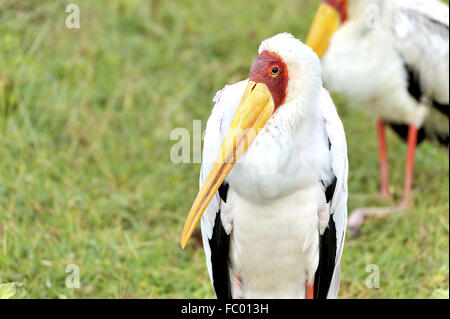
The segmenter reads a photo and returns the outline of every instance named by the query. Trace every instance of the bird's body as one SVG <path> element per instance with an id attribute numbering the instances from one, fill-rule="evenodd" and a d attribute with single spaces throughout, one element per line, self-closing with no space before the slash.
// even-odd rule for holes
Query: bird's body
<path id="1" fill-rule="evenodd" d="M 320 251 L 319 234 L 319 209 L 326 211 L 327 207 L 324 184 L 331 185 L 334 177 L 323 109 L 337 126 L 340 122 L 328 93 L 324 89 L 320 98 L 297 130 L 293 131 L 290 126 L 282 127 L 276 113 L 261 131 L 225 181 L 228 185 L 225 203 L 217 194 L 215 205 L 211 204 L 202 218 L 202 229 L 204 244 L 209 242 L 217 211 L 219 211 L 224 228 L 229 236 L 230 247 L 229 254 L 230 262 L 229 271 L 245 279 L 240 288 L 233 286 L 234 294 L 242 297 L 259 298 L 266 296 L 286 298 L 305 298 L 306 279 L 313 280 L 318 263 Z M 228 87 L 216 96 L 217 103 L 209 120 L 205 136 L 204 156 L 203 165 L 213 161 L 217 150 L 209 149 L 210 144 L 214 147 L 219 147 L 230 125 L 234 113 L 247 85 L 247 80 Z M 339 233 L 343 235 L 346 214 L 342 213 L 338 223 Z M 207 170 L 202 168 L 202 179 L 206 178 Z M 322 234 L 329 221 L 324 220 L 322 227 Z M 212 280 L 211 259 L 207 259 Z M 216 137 L 220 142 L 208 139 L 211 135 Z M 221 129 L 217 135 L 209 132 Z M 205 245 L 206 251 L 210 249 L 209 245 Z M 343 238 L 338 238 L 340 246 Z M 234 103 L 228 99 L 234 99 Z"/>
<path id="2" fill-rule="evenodd" d="M 261 43 L 260 56 L 266 51 L 277 53 L 286 63 L 289 75 L 286 98 L 260 131 L 216 192 L 201 219 L 201 227 L 209 274 L 218 298 L 307 298 L 307 286 L 315 284 L 314 293 L 316 297 L 336 297 L 339 286 L 340 274 L 339 265 L 346 225 L 347 179 L 348 168 L 344 130 L 328 92 L 322 88 L 319 61 L 313 52 L 290 35 L 282 34 Z M 214 100 L 216 104 L 208 121 L 205 134 L 200 184 L 202 188 L 214 163 L 249 84 L 248 79 L 225 88 L 218 92 Z"/>
<path id="3" fill-rule="evenodd" d="M 390 125 L 408 144 L 403 197 L 400 207 L 391 207 L 378 209 L 370 208 L 357 209 L 350 217 L 348 224 L 354 235 L 362 224 L 365 216 L 392 213 L 411 206 L 410 195 L 412 188 L 414 160 L 416 145 L 427 138 L 448 147 L 449 143 L 449 15 L 448 6 L 437 0 L 322 0 L 306 42 L 322 57 L 324 81 L 327 88 L 344 96 L 352 106 L 362 109 L 377 120 L 377 129 L 379 145 L 381 196 L 387 199 L 390 195 L 388 159 L 384 125 Z"/>
<path id="4" fill-rule="evenodd" d="M 425 136 L 448 146 L 449 138 L 449 23 L 448 6 L 436 0 L 348 0 L 348 18 L 334 34 L 322 59 L 325 86 L 330 90 L 341 94 L 347 98 L 351 105 L 361 109 L 376 119 L 380 119 L 389 124 L 406 139 L 407 131 L 400 128 L 412 124 L 419 128 L 423 128 L 419 134 L 419 143 Z"/>

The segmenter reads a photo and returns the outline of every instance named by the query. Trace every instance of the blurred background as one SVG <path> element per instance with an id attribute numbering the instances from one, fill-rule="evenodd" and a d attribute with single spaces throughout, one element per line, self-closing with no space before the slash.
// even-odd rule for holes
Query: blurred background
<path id="1" fill-rule="evenodd" d="M 319 0 L 259 0 L 257 4 L 246 1 L 191 0 L 185 1 L 135 0 L 88 1 L 32 1 L 0 0 L 0 283 L 17 283 L 17 298 L 215 298 L 209 279 L 202 247 L 190 244 L 183 252 L 178 243 L 185 218 L 197 192 L 200 164 L 174 164 L 170 159 L 170 149 L 177 142 L 170 140 L 170 132 L 177 127 L 186 127 L 191 133 L 193 120 L 202 120 L 203 129 L 210 114 L 214 93 L 225 85 L 247 78 L 261 40 L 286 30 L 304 41 Z M 369 219 L 364 225 L 358 238 L 347 238 L 342 263 L 341 298 L 449 298 L 449 159 L 445 150 L 426 142 L 416 152 L 414 206 L 409 211 L 381 219 Z M 344 98 L 333 96 L 347 134 L 350 167 L 349 180 L 349 212 L 359 206 L 387 204 L 378 198 L 378 158 L 374 122 L 362 113 L 348 107 Z M 393 200 L 398 201 L 402 194 L 406 146 L 392 132 L 387 131 Z M 70 3 L 78 4 L 80 11 L 80 29 L 66 28 L 66 6 Z M 380 288 L 366 288 L 369 264 L 378 265 L 380 272 Z M 80 288 L 67 288 L 66 283 L 70 263 L 79 268 Z"/>

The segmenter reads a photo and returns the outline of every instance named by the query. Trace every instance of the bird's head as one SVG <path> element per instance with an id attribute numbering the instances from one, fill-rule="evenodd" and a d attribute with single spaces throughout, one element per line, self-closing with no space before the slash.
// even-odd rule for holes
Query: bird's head
<path id="1" fill-rule="evenodd" d="M 314 107 L 322 87 L 320 61 L 316 54 L 308 47 L 288 33 L 281 33 L 262 42 L 259 49 L 259 54 L 252 66 L 248 83 L 217 157 L 192 206 L 184 227 L 181 240 L 181 245 L 183 249 L 212 198 L 233 167 L 271 117 L 278 115 L 283 115 L 286 122 L 291 120 L 295 115 L 304 113 L 306 107 Z"/>
<path id="2" fill-rule="evenodd" d="M 339 27 L 343 23 L 348 19 L 348 4 L 349 0 L 323 0 L 316 14 L 307 38 L 306 43 L 309 46 L 321 57 L 325 52 L 328 46 L 329 41 L 333 34 Z"/>

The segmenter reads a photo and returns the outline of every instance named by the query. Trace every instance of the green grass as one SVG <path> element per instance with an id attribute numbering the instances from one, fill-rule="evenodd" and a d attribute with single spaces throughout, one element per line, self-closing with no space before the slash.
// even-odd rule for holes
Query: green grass
<path id="1" fill-rule="evenodd" d="M 199 164 L 173 164 L 170 160 L 170 131 L 177 126 L 191 129 L 193 119 L 201 119 L 204 126 L 209 115 L 214 94 L 226 84 L 246 78 L 261 40 L 279 32 L 288 31 L 304 40 L 318 1 L 259 1 L 255 4 L 244 1 L 147 1 L 141 0 L 87 1 L 28 1 L 2 0 L 0 7 L 0 282 L 22 282 L 15 297 L 43 298 L 213 298 L 214 294 L 209 281 L 202 249 L 190 244 L 184 252 L 179 246 L 179 236 L 188 210 L 197 192 Z M 414 208 L 394 216 L 367 221 L 357 239 L 347 239 L 343 257 L 341 298 L 434 298 L 449 295 L 449 163 L 446 151 L 426 142 L 418 149 L 416 159 Z M 360 205 L 384 205 L 376 196 L 378 185 L 378 165 L 373 121 L 347 106 L 341 98 L 335 100 L 345 125 L 348 140 L 350 167 L 349 186 L 349 211 Z M 388 139 L 392 186 L 395 200 L 401 195 L 406 147 L 389 131 Z M 70 30 L 65 27 L 65 5 L 72 2 L 78 3 L 81 11 L 81 30 Z M 66 289 L 66 266 L 73 263 L 80 266 L 81 289 Z M 367 264 L 377 264 L 380 269 L 380 289 L 367 289 L 365 284 Z"/>

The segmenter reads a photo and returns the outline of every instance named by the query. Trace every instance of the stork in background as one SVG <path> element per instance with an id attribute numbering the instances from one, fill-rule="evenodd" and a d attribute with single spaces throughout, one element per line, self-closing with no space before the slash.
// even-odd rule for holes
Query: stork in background
<path id="1" fill-rule="evenodd" d="M 354 211 L 347 222 L 353 234 L 357 232 L 367 215 L 384 215 L 409 207 L 413 177 L 414 157 L 416 145 L 426 139 L 435 141 L 448 149 L 449 141 L 449 13 L 448 6 L 438 0 L 324 0 L 318 10 L 306 43 L 317 52 L 322 59 L 324 84 L 329 90 L 338 93 L 347 98 L 351 105 L 360 108 L 377 120 L 377 130 L 379 145 L 380 175 L 380 188 L 383 197 L 389 197 L 389 174 L 387 150 L 385 138 L 385 125 L 389 125 L 408 145 L 403 196 L 400 207 L 386 208 L 361 208 Z"/>
<path id="2" fill-rule="evenodd" d="M 206 126 L 200 181 L 200 190 L 189 213 L 181 238 L 181 247 L 185 246 L 200 219 L 208 272 L 218 298 L 336 298 L 340 280 L 340 259 L 343 249 L 347 215 L 347 177 L 348 165 L 344 129 L 328 92 L 322 86 L 320 60 L 312 50 L 289 34 L 283 33 L 261 42 L 259 53 L 251 69 L 249 79 L 226 87 L 217 93 L 214 99 L 215 105 Z"/>

